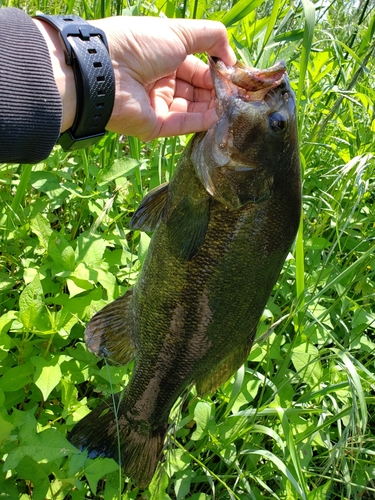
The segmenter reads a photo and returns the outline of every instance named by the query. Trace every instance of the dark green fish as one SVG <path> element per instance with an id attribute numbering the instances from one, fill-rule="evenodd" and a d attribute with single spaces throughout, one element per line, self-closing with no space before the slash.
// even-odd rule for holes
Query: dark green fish
<path id="1" fill-rule="evenodd" d="M 120 460 L 126 474 L 142 487 L 148 486 L 156 469 L 167 431 L 169 412 L 182 391 L 195 382 L 199 396 L 210 393 L 227 380 L 245 361 L 252 345 L 258 322 L 296 234 L 300 216 L 301 194 L 295 99 L 287 78 L 284 61 L 266 70 L 247 68 L 240 63 L 228 68 L 218 59 L 211 59 L 210 64 L 216 92 L 216 103 L 219 120 L 208 132 L 195 135 L 182 156 L 171 182 L 155 189 L 146 196 L 130 222 L 133 228 L 154 232 L 146 259 L 135 288 L 95 315 L 86 331 L 86 341 L 90 350 L 101 356 L 107 356 L 120 363 L 126 363 L 135 356 L 134 369 L 129 383 L 117 404 L 119 438 L 112 403 L 103 404 L 77 424 L 70 436 L 71 442 L 82 449 L 87 448 L 91 457 L 104 456 Z"/>

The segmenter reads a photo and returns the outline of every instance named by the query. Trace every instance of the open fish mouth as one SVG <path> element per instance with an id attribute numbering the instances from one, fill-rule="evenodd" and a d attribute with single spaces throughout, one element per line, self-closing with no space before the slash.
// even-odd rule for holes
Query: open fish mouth
<path id="1" fill-rule="evenodd" d="M 238 61 L 233 67 L 228 67 L 218 58 L 209 56 L 209 63 L 217 95 L 219 99 L 230 95 L 235 96 L 245 101 L 263 101 L 267 94 L 273 89 L 279 86 L 286 78 L 286 64 L 284 60 L 279 61 L 273 66 L 266 69 L 262 69 L 247 67 L 242 63 Z"/>

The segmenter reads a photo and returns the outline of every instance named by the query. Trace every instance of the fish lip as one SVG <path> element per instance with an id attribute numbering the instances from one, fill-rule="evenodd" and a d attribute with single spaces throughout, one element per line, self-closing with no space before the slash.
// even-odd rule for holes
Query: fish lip
<path id="1" fill-rule="evenodd" d="M 219 100 L 227 99 L 230 95 L 241 99 L 247 102 L 262 102 L 270 91 L 287 81 L 287 77 L 286 64 L 284 60 L 279 61 L 273 66 L 266 69 L 262 69 L 247 67 L 242 63 L 237 61 L 234 66 L 226 66 L 220 58 L 209 56 L 209 63 L 216 93 Z"/>

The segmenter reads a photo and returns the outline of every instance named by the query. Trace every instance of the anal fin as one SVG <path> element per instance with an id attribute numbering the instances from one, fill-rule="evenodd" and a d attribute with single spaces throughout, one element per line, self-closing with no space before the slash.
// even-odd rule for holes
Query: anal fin
<path id="1" fill-rule="evenodd" d="M 219 387 L 231 378 L 241 365 L 244 364 L 250 352 L 253 343 L 255 330 L 254 330 L 245 342 L 232 351 L 213 369 L 196 380 L 196 387 L 198 395 L 202 397 L 208 394 L 212 394 Z"/>
<path id="2" fill-rule="evenodd" d="M 99 356 L 108 358 L 113 361 L 120 364 L 125 364 L 131 361 L 135 354 L 136 348 L 133 339 L 133 318 L 131 306 L 132 294 L 132 290 L 129 290 L 126 294 L 106 306 L 101 310 L 92 318 L 87 327 L 85 333 L 85 340 L 89 350 Z"/>

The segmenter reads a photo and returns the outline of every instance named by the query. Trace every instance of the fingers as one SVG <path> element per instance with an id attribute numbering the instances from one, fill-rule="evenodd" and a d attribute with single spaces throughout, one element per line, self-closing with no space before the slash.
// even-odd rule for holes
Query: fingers
<path id="1" fill-rule="evenodd" d="M 169 112 L 166 117 L 162 120 L 160 129 L 156 136 L 161 137 L 180 135 L 204 131 L 208 130 L 218 119 L 215 108 L 211 108 L 203 112 Z"/>
<path id="2" fill-rule="evenodd" d="M 185 60 L 178 69 L 176 75 L 179 79 L 189 83 L 193 86 L 208 89 L 213 89 L 213 84 L 210 70 L 208 65 L 198 58 L 192 55 L 188 55 Z"/>
<path id="3" fill-rule="evenodd" d="M 227 32 L 225 27 L 222 23 L 214 21 L 194 20 L 170 20 L 174 23 L 170 25 L 177 33 L 184 44 L 188 54 L 190 54 L 206 52 L 212 56 L 220 58 L 227 65 L 232 66 L 236 63 L 236 58 L 233 50 L 229 44 Z"/>

